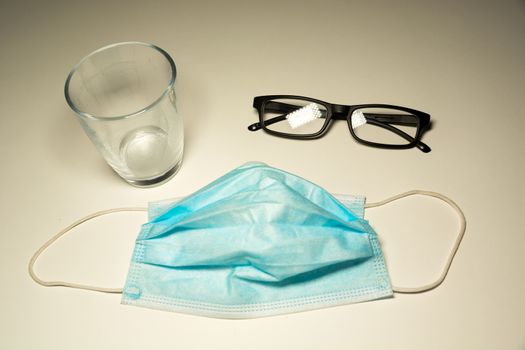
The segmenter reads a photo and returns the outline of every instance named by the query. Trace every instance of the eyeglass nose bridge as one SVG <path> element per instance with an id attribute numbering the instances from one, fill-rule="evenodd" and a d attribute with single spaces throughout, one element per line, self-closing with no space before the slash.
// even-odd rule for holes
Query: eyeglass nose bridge
<path id="1" fill-rule="evenodd" d="M 340 105 L 334 104 L 330 107 L 332 107 L 332 119 L 339 120 L 346 120 L 347 117 L 351 109 L 351 107 L 346 105 Z"/>

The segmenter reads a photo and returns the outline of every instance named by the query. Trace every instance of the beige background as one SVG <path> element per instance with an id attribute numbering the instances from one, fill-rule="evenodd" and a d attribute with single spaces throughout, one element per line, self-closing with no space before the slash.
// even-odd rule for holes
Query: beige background
<path id="1" fill-rule="evenodd" d="M 525 275 L 524 188 L 525 4 L 524 0 L 492 1 L 124 1 L 4 2 L 0 3 L 0 211 L 1 215 L 0 254 L 0 349 L 176 348 L 181 349 L 347 349 L 525 349 Z M 148 201 L 186 195 L 242 163 L 258 160 L 303 176 L 333 192 L 365 194 L 372 201 L 415 188 L 439 191 L 453 198 L 464 210 L 468 220 L 467 233 L 446 281 L 439 289 L 420 295 L 397 295 L 391 299 L 288 315 L 245 321 L 220 320 L 121 306 L 120 297 L 63 288 L 44 288 L 32 282 L 26 272 L 28 259 L 39 246 L 62 227 L 91 212 L 113 207 L 146 205 Z M 178 65 L 177 92 L 185 121 L 186 149 L 182 171 L 168 183 L 154 189 L 137 189 L 126 184 L 109 169 L 83 132 L 63 99 L 63 85 L 69 69 L 87 53 L 107 44 L 131 40 L 153 42 L 169 52 Z M 338 103 L 393 103 L 430 112 L 435 126 L 423 139 L 434 149 L 428 155 L 414 150 L 392 151 L 362 147 L 351 138 L 344 122 L 337 123 L 323 139 L 307 142 L 290 141 L 247 131 L 246 127 L 257 119 L 251 104 L 256 94 L 300 94 Z M 452 211 L 435 200 L 415 197 L 366 213 L 382 240 L 392 278 L 398 285 L 429 282 L 438 272 L 454 237 L 457 221 Z M 145 217 L 142 213 L 113 215 L 82 226 L 49 250 L 36 267 L 42 277 L 111 286 L 122 286 L 134 239 Z"/>

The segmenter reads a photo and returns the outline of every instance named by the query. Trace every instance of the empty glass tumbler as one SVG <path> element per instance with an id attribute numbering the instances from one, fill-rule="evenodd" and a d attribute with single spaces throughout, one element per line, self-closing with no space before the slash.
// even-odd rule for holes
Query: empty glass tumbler
<path id="1" fill-rule="evenodd" d="M 141 187 L 157 185 L 170 179 L 181 166 L 183 154 L 183 121 L 177 110 L 174 86 L 176 75 L 176 68 L 173 60 L 164 50 L 151 44 L 136 42 L 125 42 L 107 46 L 95 51 L 84 58 L 73 68 L 66 81 L 65 94 L 67 102 L 76 114 L 84 130 L 108 163 L 118 174 L 130 184 Z"/>

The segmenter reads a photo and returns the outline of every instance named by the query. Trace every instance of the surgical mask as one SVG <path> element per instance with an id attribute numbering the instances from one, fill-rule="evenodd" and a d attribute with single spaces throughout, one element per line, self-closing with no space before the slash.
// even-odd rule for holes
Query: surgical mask
<path id="1" fill-rule="evenodd" d="M 185 199 L 151 203 L 148 209 L 149 221 L 143 225 L 136 242 L 124 288 L 103 288 L 58 281 L 43 281 L 34 274 L 33 267 L 36 259 L 47 247 L 72 228 L 92 218 L 112 212 L 126 210 L 144 210 L 140 208 L 114 209 L 93 214 L 76 222 L 60 232 L 35 253 L 29 264 L 30 275 L 37 282 L 46 286 L 64 286 L 113 293 L 122 293 L 122 303 L 151 308 L 221 318 L 249 318 L 296 312 L 391 297 L 394 292 L 411 293 L 426 291 L 438 286 L 444 279 L 465 231 L 465 216 L 453 201 L 439 194 L 423 191 L 411 191 L 365 207 L 382 205 L 399 198 L 415 194 L 422 194 L 440 198 L 457 210 L 461 220 L 460 231 L 440 277 L 431 284 L 418 287 L 392 287 L 377 234 L 364 218 L 365 198 L 358 196 L 343 196 L 335 197 L 320 187 L 302 178 L 261 163 L 249 163 L 230 172 Z"/>

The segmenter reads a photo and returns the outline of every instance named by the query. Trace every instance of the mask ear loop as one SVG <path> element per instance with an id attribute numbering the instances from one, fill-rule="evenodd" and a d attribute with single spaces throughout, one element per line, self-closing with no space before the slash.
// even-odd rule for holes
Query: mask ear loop
<path id="1" fill-rule="evenodd" d="M 108 293 L 122 293 L 122 288 L 107 288 L 60 281 L 46 281 L 39 278 L 34 271 L 34 265 L 38 258 L 47 248 L 64 235 L 77 226 L 94 218 L 116 212 L 131 211 L 146 211 L 146 208 L 136 207 L 130 207 L 128 208 L 117 208 L 95 212 L 73 223 L 59 232 L 46 242 L 35 252 L 30 261 L 28 267 L 29 274 L 34 281 L 39 284 L 46 287 L 51 287 L 60 286 L 94 291 Z"/>
<path id="2" fill-rule="evenodd" d="M 466 228 L 466 219 L 464 214 L 457 204 L 449 198 L 439 193 L 421 190 L 414 190 L 402 193 L 379 202 L 371 203 L 365 205 L 365 208 L 372 208 L 384 205 L 399 199 L 413 195 L 423 195 L 437 198 L 449 204 L 457 213 L 460 220 L 460 225 L 458 234 L 440 275 L 434 282 L 417 287 L 403 287 L 393 286 L 393 291 L 397 293 L 419 293 L 431 290 L 439 286 L 444 281 L 464 235 Z"/>

